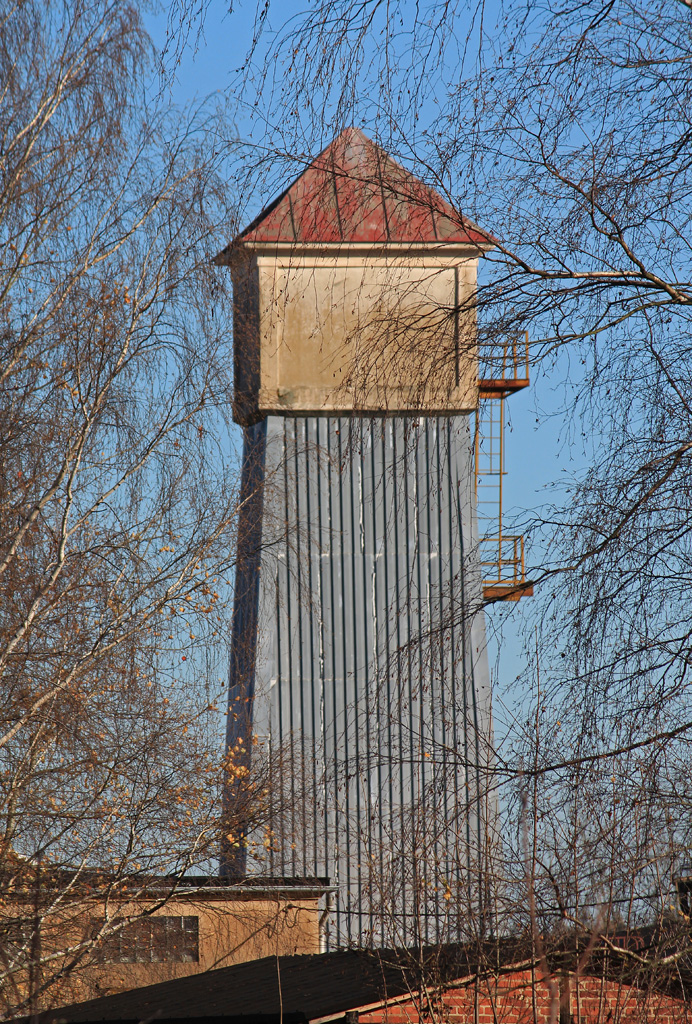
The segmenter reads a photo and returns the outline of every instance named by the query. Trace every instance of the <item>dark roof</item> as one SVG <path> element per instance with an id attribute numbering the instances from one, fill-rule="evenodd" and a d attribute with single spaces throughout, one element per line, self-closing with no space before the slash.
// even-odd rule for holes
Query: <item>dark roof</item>
<path id="1" fill-rule="evenodd" d="M 296 956 L 269 957 L 92 1000 L 40 1014 L 41 1024 L 82 1024 L 99 1021 L 140 1021 L 155 1018 L 157 1022 L 164 1021 L 223 1018 L 227 1020 L 277 1020 L 281 1017 L 286 1024 L 324 1017 L 378 1001 L 385 996 L 403 995 L 409 990 L 402 969 L 371 953 L 355 951 L 341 951 L 336 953 Z"/>
<path id="2" fill-rule="evenodd" d="M 478 245 L 493 244 L 493 238 L 459 213 L 435 191 L 402 167 L 359 129 L 347 128 L 237 237 L 226 252 L 245 243 L 371 244 L 384 243 L 428 244 L 459 243 Z"/>
<path id="3" fill-rule="evenodd" d="M 52 888 L 61 889 L 68 885 L 82 895 L 97 896 L 107 888 L 112 893 L 114 888 L 134 899 L 149 899 L 155 894 L 174 893 L 176 897 L 189 897 L 222 899 L 253 898 L 261 899 L 266 893 L 316 897 L 330 890 L 329 878 L 320 877 L 254 876 L 138 875 L 129 876 L 119 880 L 108 872 L 94 869 L 75 870 L 47 868 L 42 871 L 42 887 L 48 890 Z M 0 875 L 0 893 L 4 898 L 26 900 L 26 884 L 34 885 L 33 875 L 15 871 L 5 880 Z"/>
<path id="4" fill-rule="evenodd" d="M 542 969 L 546 962 L 536 956 L 528 936 L 460 945 L 453 944 L 426 948 L 421 951 L 345 950 L 323 954 L 271 957 L 193 975 L 41 1013 L 38 1024 L 88 1024 L 105 1021 L 127 1024 L 144 1021 L 223 1024 L 298 1024 L 333 1017 L 415 992 L 421 977 L 421 960 L 429 984 L 431 977 L 444 984 L 478 974 L 486 977 L 526 969 L 531 962 Z M 588 932 L 578 952 L 572 936 L 566 936 L 545 955 L 551 971 L 579 970 L 594 977 L 609 977 L 627 984 L 643 985 L 688 1000 L 692 991 L 692 958 L 689 931 L 679 925 L 636 929 L 622 935 L 613 934 L 608 942 L 597 942 L 584 963 L 584 948 L 589 942 Z M 30 1024 L 30 1017 L 17 1019 L 13 1024 Z M 637 952 L 634 960 L 626 951 Z"/>
<path id="5" fill-rule="evenodd" d="M 178 890 L 215 889 L 221 888 L 236 891 L 256 891 L 260 892 L 282 890 L 317 890 L 321 891 L 330 889 L 329 877 L 277 876 L 202 876 L 182 875 L 184 876 L 161 876 L 152 879 L 152 884 L 171 887 L 176 886 Z"/>

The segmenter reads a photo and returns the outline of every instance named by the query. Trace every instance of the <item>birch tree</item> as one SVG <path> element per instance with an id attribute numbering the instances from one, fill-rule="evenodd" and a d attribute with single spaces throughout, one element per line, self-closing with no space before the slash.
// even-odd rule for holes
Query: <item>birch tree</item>
<path id="1" fill-rule="evenodd" d="M 157 90 L 152 49 L 136 4 L 28 1 L 4 6 L 0 16 L 0 670 L 0 982 L 7 1016 L 47 1005 L 65 977 L 89 960 L 97 943 L 128 922 L 137 900 L 162 872 L 177 878 L 192 869 L 211 870 L 222 834 L 240 834 L 231 809 L 223 821 L 218 800 L 228 773 L 239 774 L 231 756 L 223 763 L 217 699 L 225 680 L 226 601 L 232 576 L 237 497 L 227 419 L 230 362 L 226 294 L 210 262 L 233 218 L 223 168 L 230 140 L 224 110 L 214 105 L 177 113 Z M 94 931 L 83 923 L 85 893 L 98 894 L 101 925 Z M 245 779 L 243 816 L 258 813 L 264 790 Z"/>

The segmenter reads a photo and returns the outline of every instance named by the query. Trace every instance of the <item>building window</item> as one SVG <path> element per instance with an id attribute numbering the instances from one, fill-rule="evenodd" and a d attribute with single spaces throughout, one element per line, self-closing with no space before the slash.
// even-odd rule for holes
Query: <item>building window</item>
<path id="1" fill-rule="evenodd" d="M 126 925 L 116 933 L 105 938 L 95 952 L 99 963 L 136 963 L 199 962 L 199 920 L 197 916 L 153 916 L 140 918 Z M 97 927 L 101 928 L 104 922 L 97 922 Z"/>

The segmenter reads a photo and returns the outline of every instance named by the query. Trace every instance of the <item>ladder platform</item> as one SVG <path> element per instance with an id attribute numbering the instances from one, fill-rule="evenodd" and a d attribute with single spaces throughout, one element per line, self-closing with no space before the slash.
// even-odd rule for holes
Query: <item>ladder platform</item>
<path id="1" fill-rule="evenodd" d="M 490 603 L 504 600 L 513 601 L 518 601 L 520 598 L 533 596 L 533 584 L 528 581 L 517 581 L 508 583 L 484 583 L 483 588 L 483 594 L 485 602 Z"/>
<path id="2" fill-rule="evenodd" d="M 528 387 L 530 382 L 528 378 L 501 378 L 497 379 L 478 379 L 479 396 L 482 398 L 492 398 L 503 397 Z"/>

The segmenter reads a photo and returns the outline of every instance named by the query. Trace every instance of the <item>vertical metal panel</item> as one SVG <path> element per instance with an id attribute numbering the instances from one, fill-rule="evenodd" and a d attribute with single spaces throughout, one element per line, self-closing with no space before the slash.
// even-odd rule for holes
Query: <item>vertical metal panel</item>
<path id="1" fill-rule="evenodd" d="M 472 495 L 472 450 L 468 417 L 272 417 L 248 431 L 248 447 L 263 445 L 262 551 L 259 560 L 246 560 L 250 577 L 238 576 L 232 652 L 232 694 L 244 686 L 251 697 L 258 750 L 287 751 L 277 789 L 289 792 L 288 806 L 276 813 L 270 842 L 257 841 L 247 867 L 279 874 L 327 875 L 341 888 L 328 943 L 406 943 L 461 938 L 477 928 L 483 887 L 479 869 L 485 841 L 484 799 L 491 738 L 489 688 Z M 255 657 L 253 672 L 240 653 Z M 240 532 L 241 546 L 252 531 Z"/>

